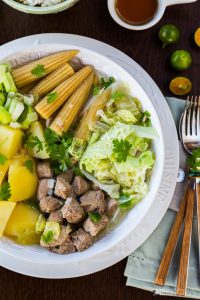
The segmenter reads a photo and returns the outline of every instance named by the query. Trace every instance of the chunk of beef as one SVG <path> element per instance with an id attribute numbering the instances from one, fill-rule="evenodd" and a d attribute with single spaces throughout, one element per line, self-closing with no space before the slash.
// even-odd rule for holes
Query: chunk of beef
<path id="1" fill-rule="evenodd" d="M 52 211 L 49 216 L 48 221 L 51 221 L 56 222 L 62 224 L 63 222 L 63 218 L 62 214 L 61 209 L 57 209 L 59 210 Z"/>
<path id="2" fill-rule="evenodd" d="M 62 204 L 58 199 L 51 196 L 46 196 L 48 197 L 44 197 L 40 200 L 39 205 L 42 212 L 49 213 L 55 210 L 60 208 L 62 205 Z"/>
<path id="3" fill-rule="evenodd" d="M 84 218 L 85 214 L 83 209 L 80 205 L 78 201 L 74 198 L 72 197 L 68 197 L 66 200 L 64 205 L 61 210 L 64 218 L 70 223 L 75 224 L 79 222 Z"/>
<path id="4" fill-rule="evenodd" d="M 48 179 L 40 179 L 38 184 L 37 193 L 37 199 L 40 200 L 44 197 L 46 197 L 48 194 L 49 188 L 48 183 Z"/>
<path id="5" fill-rule="evenodd" d="M 90 235 L 90 234 L 85 231 L 81 228 L 72 234 L 72 240 L 77 250 L 80 252 L 88 248 L 92 245 L 93 241 L 93 239 Z"/>
<path id="6" fill-rule="evenodd" d="M 65 177 L 62 176 L 64 175 L 58 175 L 56 180 L 55 191 L 54 190 L 55 195 L 64 199 L 65 199 L 69 196 L 72 191 L 72 188 L 70 184 L 66 181 Z"/>
<path id="7" fill-rule="evenodd" d="M 90 184 L 80 176 L 75 176 L 75 177 L 72 184 L 73 191 L 76 196 L 79 196 L 83 194 L 89 190 L 90 188 Z"/>
<path id="8" fill-rule="evenodd" d="M 71 184 L 74 176 L 74 173 L 72 169 L 67 169 L 66 171 L 59 174 L 59 176 L 62 176 L 65 180 L 67 182 Z"/>
<path id="9" fill-rule="evenodd" d="M 107 200 L 106 211 L 106 213 L 108 217 L 112 217 L 116 211 L 118 207 L 118 204 L 116 199 L 111 198 Z"/>
<path id="10" fill-rule="evenodd" d="M 93 182 L 91 186 L 91 189 L 96 191 L 101 189 L 100 188 L 97 184 L 96 184 Z"/>
<path id="11" fill-rule="evenodd" d="M 84 223 L 83 227 L 85 231 L 89 233 L 90 235 L 94 237 L 95 236 L 102 230 L 105 228 L 109 221 L 107 217 L 108 216 L 103 215 L 102 214 L 101 219 L 98 223 L 95 223 L 88 217 Z"/>
<path id="12" fill-rule="evenodd" d="M 52 251 L 59 254 L 68 254 L 76 252 L 76 248 L 72 241 L 69 239 L 59 246 L 53 247 L 50 249 Z"/>
<path id="13" fill-rule="evenodd" d="M 53 173 L 51 169 L 50 162 L 48 161 L 42 161 L 44 162 L 39 162 L 37 165 L 37 174 L 39 178 L 51 178 L 53 175 Z"/>
<path id="14" fill-rule="evenodd" d="M 80 198 L 81 207 L 87 212 L 90 212 L 97 211 L 101 214 L 103 214 L 105 212 L 106 204 L 104 197 L 104 193 L 100 190 L 96 191 L 91 190 L 87 192 Z"/>
<path id="15" fill-rule="evenodd" d="M 61 226 L 60 229 L 60 233 L 58 238 L 57 239 L 53 239 L 50 243 L 47 243 L 43 241 L 42 236 L 40 240 L 40 245 L 43 247 L 47 248 L 51 247 L 55 247 L 63 244 L 68 241 L 69 241 L 70 238 L 69 235 L 70 234 L 72 230 L 70 225 L 66 225 L 68 226 Z"/>

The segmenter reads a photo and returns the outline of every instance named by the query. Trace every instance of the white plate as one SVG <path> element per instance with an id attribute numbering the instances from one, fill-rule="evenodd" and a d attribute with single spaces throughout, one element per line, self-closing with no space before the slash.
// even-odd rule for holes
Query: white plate
<path id="1" fill-rule="evenodd" d="M 129 83 L 132 94 L 138 97 L 142 102 L 144 109 L 151 111 L 153 126 L 155 126 L 158 132 L 160 137 L 159 141 L 154 144 L 155 151 L 157 156 L 152 182 L 149 193 L 145 199 L 129 212 L 124 221 L 114 230 L 96 243 L 86 251 L 63 256 L 54 254 L 38 247 L 23 247 L 15 244 L 7 239 L 0 240 L 0 264 L 7 268 L 20 273 L 32 276 L 46 278 L 68 278 L 80 276 L 92 273 L 103 269 L 123 259 L 142 244 L 150 235 L 159 223 L 164 215 L 170 203 L 175 187 L 179 161 L 178 142 L 176 130 L 172 116 L 165 99 L 156 85 L 146 72 L 136 63 L 130 58 L 116 49 L 101 42 L 84 37 L 66 34 L 43 34 L 22 38 L 4 45 L 0 49 L 0 60 L 5 61 L 10 60 L 14 66 L 58 50 L 77 48 L 81 50 L 79 57 L 85 63 L 90 63 L 106 74 L 124 80 Z"/>

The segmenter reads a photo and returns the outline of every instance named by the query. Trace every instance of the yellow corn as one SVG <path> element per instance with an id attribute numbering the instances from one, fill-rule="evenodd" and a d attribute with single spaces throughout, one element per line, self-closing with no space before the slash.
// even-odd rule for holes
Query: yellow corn
<path id="1" fill-rule="evenodd" d="M 35 110 L 39 113 L 42 118 L 47 119 L 55 112 L 56 112 L 59 107 L 65 102 L 68 97 L 72 95 L 72 94 L 76 89 L 82 82 L 82 81 L 86 79 L 93 70 L 91 66 L 87 66 L 80 70 L 71 77 L 64 81 L 47 95 L 35 106 Z M 50 103 L 49 103 L 48 99 L 50 94 L 54 95 L 56 96 L 54 101 Z"/>
<path id="2" fill-rule="evenodd" d="M 42 80 L 35 86 L 34 86 L 30 92 L 30 94 L 32 94 L 37 97 L 41 97 L 45 95 L 52 90 L 62 82 L 67 79 L 74 74 L 74 71 L 72 67 L 67 63 L 66 63 L 51 73 Z"/>
<path id="3" fill-rule="evenodd" d="M 75 56 L 78 52 L 78 50 L 71 50 L 69 51 L 65 51 L 56 53 L 42 58 L 34 61 L 25 65 L 19 67 L 12 70 L 12 75 L 16 85 L 19 88 L 24 86 L 31 82 L 43 77 L 50 73 L 56 69 L 64 63 L 68 61 Z"/>
<path id="4" fill-rule="evenodd" d="M 40 80 L 38 80 L 33 82 L 32 82 L 28 84 L 27 85 L 22 87 L 22 88 L 19 89 L 19 92 L 23 94 L 29 94 L 32 89 L 33 89 L 35 85 L 39 83 Z"/>
<path id="5" fill-rule="evenodd" d="M 97 113 L 98 110 L 103 110 L 106 104 L 111 96 L 111 90 L 109 89 L 105 91 L 100 95 L 98 96 L 97 97 L 84 114 L 75 132 L 75 137 L 84 141 L 85 142 L 88 140 L 90 132 L 89 127 L 96 123 L 96 122 L 98 118 Z"/>
<path id="6" fill-rule="evenodd" d="M 76 90 L 65 104 L 52 123 L 50 127 L 53 131 L 59 135 L 62 135 L 62 133 L 67 131 L 70 127 L 74 121 L 77 116 L 77 115 L 81 108 L 83 106 L 87 99 L 92 86 L 93 80 L 93 72 Z"/>

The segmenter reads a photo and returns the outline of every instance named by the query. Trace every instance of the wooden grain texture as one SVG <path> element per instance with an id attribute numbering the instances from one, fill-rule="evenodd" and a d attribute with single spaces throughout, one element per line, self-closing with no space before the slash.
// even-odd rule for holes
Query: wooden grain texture
<path id="1" fill-rule="evenodd" d="M 184 227 L 182 244 L 181 251 L 180 263 L 179 268 L 177 284 L 176 290 L 176 294 L 180 296 L 185 296 L 186 292 L 187 284 L 188 268 L 189 262 L 189 258 L 191 242 L 192 228 L 193 219 L 194 203 L 195 191 L 192 186 L 195 184 L 195 178 L 191 179 L 191 189 L 189 186 L 187 201 L 185 217 L 185 222 Z"/>
<path id="2" fill-rule="evenodd" d="M 57 15 L 42 16 L 30 15 L 15 11 L 0 0 L 0 26 L 1 30 L 0 39 L 0 45 L 17 38 L 33 34 L 57 32 L 83 35 L 103 41 L 121 50 L 137 61 L 152 77 L 161 89 L 163 93 L 170 95 L 168 88 L 169 80 L 179 73 L 171 69 L 168 62 L 170 54 L 173 50 L 180 49 L 187 49 L 192 53 L 193 61 L 193 66 L 182 74 L 189 77 L 193 82 L 193 94 L 199 94 L 200 49 L 196 47 L 193 41 L 193 33 L 196 28 L 200 26 L 200 20 L 199 16 L 200 6 L 200 1 L 190 4 L 168 7 L 162 19 L 156 26 L 149 30 L 140 32 L 129 31 L 117 25 L 110 17 L 107 8 L 106 0 L 80 0 L 80 2 L 70 9 Z M 151 293 L 125 286 L 126 280 L 123 275 L 126 263 L 126 259 L 111 267 L 98 273 L 76 279 L 60 280 L 47 280 L 31 278 L 0 268 L 0 296 L 1 300 L 30 300 L 34 299 L 51 300 L 63 300 L 67 299 L 72 300 L 121 300 L 125 299 L 130 300 L 146 300 L 155 299 Z M 180 27 L 181 31 L 181 38 L 178 44 L 161 50 L 161 44 L 158 39 L 158 31 L 161 25 L 167 23 L 173 23 Z M 162 297 L 161 300 L 169 300 L 169 297 Z"/>
<path id="3" fill-rule="evenodd" d="M 185 212 L 187 197 L 187 189 L 184 196 L 182 200 L 181 204 L 174 223 L 165 249 L 163 255 L 157 274 L 154 283 L 157 285 L 164 286 L 165 282 L 169 269 L 172 258 L 177 245 L 178 239 L 182 225 L 184 220 Z"/>

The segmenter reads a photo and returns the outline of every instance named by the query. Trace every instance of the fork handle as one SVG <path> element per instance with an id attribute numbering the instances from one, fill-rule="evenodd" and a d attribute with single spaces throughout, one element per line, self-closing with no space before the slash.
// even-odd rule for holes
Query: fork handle
<path id="1" fill-rule="evenodd" d="M 186 212 L 184 230 L 182 244 L 181 252 L 181 256 L 178 275 L 178 279 L 177 283 L 176 294 L 179 296 L 185 296 L 186 292 L 187 281 L 188 269 L 189 260 L 190 248 L 191 241 L 192 227 L 193 218 L 194 204 L 194 200 L 195 192 L 194 188 L 195 182 L 195 178 L 192 178 L 190 182 L 188 193 L 187 203 L 186 208 Z"/>

